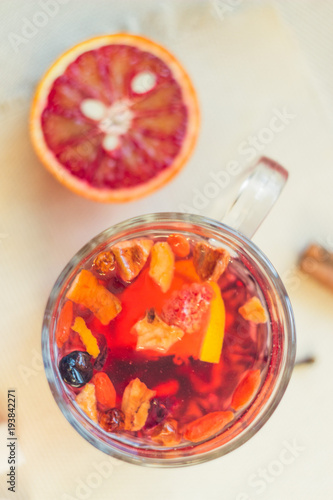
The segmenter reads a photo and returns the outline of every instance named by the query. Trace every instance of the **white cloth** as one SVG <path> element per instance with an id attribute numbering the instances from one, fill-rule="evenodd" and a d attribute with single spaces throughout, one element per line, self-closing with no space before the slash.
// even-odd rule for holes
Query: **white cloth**
<path id="1" fill-rule="evenodd" d="M 12 0 L 0 2 L 1 35 L 0 54 L 1 79 L 0 94 L 0 258 L 1 288 L 0 413 L 5 415 L 7 387 L 16 387 L 18 406 L 18 434 L 27 462 L 19 468 L 19 493 L 24 500 L 87 498 L 98 500 L 132 498 L 138 499 L 245 500 L 260 498 L 261 491 L 268 500 L 300 498 L 327 500 L 333 487 L 331 468 L 333 437 L 331 419 L 333 413 L 331 363 L 333 348 L 332 321 L 332 295 L 295 271 L 298 254 L 313 239 L 333 249 L 333 232 L 330 218 L 333 206 L 332 188 L 333 176 L 332 126 L 328 105 L 323 106 L 323 91 L 330 97 L 332 58 L 325 64 L 333 38 L 327 27 L 332 25 L 333 13 L 328 1 L 306 0 L 304 8 L 289 7 L 278 1 L 283 17 L 270 2 L 220 0 L 213 2 L 133 0 L 97 0 L 93 2 Z M 290 170 L 290 179 L 279 201 L 254 238 L 284 278 L 294 306 L 298 330 L 298 356 L 315 353 L 318 359 L 315 365 L 294 372 L 290 386 L 278 409 L 262 430 L 248 443 L 228 456 L 200 466 L 174 470 L 151 470 L 113 461 L 84 441 L 66 421 L 53 399 L 44 374 L 40 356 L 40 330 L 46 300 L 56 278 L 73 254 L 95 234 L 116 222 L 141 213 L 197 208 L 200 196 L 206 206 L 201 212 L 219 217 L 225 208 L 229 190 L 238 178 L 229 161 L 247 165 L 250 155 L 249 140 L 255 153 L 271 156 Z M 73 44 L 95 35 L 124 30 L 141 33 L 167 46 L 184 63 L 201 97 L 202 125 L 198 146 L 188 165 L 174 181 L 162 190 L 138 202 L 122 205 L 99 205 L 78 197 L 61 186 L 43 168 L 33 152 L 28 135 L 28 112 L 35 85 L 52 61 Z M 207 198 L 218 175 L 228 176 L 228 187 L 219 189 L 213 201 Z M 280 116 L 279 131 L 271 131 L 275 116 Z M 29 22 L 39 26 L 29 34 Z"/>

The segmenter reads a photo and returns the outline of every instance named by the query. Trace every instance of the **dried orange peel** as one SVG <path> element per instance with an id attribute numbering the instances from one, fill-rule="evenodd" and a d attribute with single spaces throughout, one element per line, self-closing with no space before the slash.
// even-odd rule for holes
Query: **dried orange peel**
<path id="1" fill-rule="evenodd" d="M 78 333 L 89 354 L 95 358 L 100 354 L 100 350 L 96 339 L 86 325 L 84 319 L 80 317 L 76 317 L 72 330 Z"/>
<path id="2" fill-rule="evenodd" d="M 121 310 L 121 304 L 118 298 L 108 291 L 104 286 L 99 284 L 97 279 L 89 270 L 82 270 L 76 277 L 66 295 L 66 297 L 76 303 L 84 306 L 91 310 L 103 325 L 107 325 Z"/>

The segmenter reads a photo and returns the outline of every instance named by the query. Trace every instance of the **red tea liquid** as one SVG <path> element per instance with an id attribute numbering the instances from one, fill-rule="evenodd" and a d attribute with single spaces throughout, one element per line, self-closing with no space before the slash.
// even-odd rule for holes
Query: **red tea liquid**
<path id="1" fill-rule="evenodd" d="M 153 308 L 158 315 L 163 314 L 163 307 L 178 291 L 187 287 L 196 281 L 195 277 L 177 271 L 177 262 L 193 261 L 193 247 L 198 240 L 192 237 L 188 239 L 190 246 L 190 254 L 185 258 L 175 257 L 175 271 L 171 286 L 165 294 L 149 275 L 150 256 L 139 274 L 130 284 L 120 279 L 117 269 L 104 276 L 97 272 L 93 264 L 86 266 L 96 277 L 103 286 L 120 299 L 122 310 L 107 326 L 103 325 L 89 309 L 74 303 L 74 317 L 79 316 L 83 318 L 88 328 L 96 338 L 101 349 L 101 355 L 94 367 L 94 373 L 101 371 L 107 373 L 117 393 L 116 407 L 121 409 L 121 400 L 125 389 L 132 380 L 137 378 L 157 394 L 151 399 L 146 424 L 138 431 L 115 430 L 119 436 L 124 435 L 133 439 L 140 438 L 155 446 L 157 442 L 150 439 L 156 429 L 169 419 L 176 421 L 180 438 L 179 445 L 189 444 L 183 436 L 187 425 L 213 412 L 230 411 L 234 413 L 233 423 L 246 408 L 236 409 L 232 408 L 232 398 L 238 386 L 250 372 L 259 371 L 263 382 L 270 354 L 269 335 L 269 322 L 261 324 L 246 320 L 239 312 L 239 308 L 254 296 L 259 298 L 264 306 L 263 295 L 253 275 L 238 258 L 231 258 L 229 264 L 217 283 L 220 289 L 225 308 L 225 328 L 222 352 L 218 363 L 203 362 L 198 357 L 204 333 L 202 330 L 192 334 L 186 334 L 164 354 L 150 349 L 136 350 L 137 337 L 132 330 L 133 326 L 144 317 L 147 311 Z M 85 347 L 77 333 L 71 331 L 69 338 L 58 351 L 58 360 L 74 350 L 85 351 Z M 66 386 L 74 398 L 81 389 L 76 389 Z M 166 241 L 166 236 L 151 238 L 155 241 Z M 256 395 L 251 395 L 249 405 Z"/>

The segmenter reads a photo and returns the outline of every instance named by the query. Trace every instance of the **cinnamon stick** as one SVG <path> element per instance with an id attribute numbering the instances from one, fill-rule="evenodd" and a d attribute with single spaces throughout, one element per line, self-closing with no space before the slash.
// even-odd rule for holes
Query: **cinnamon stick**
<path id="1" fill-rule="evenodd" d="M 324 248 L 316 244 L 311 244 L 305 251 L 301 256 L 299 264 L 300 269 L 305 273 L 309 275 L 314 278 L 332 291 L 333 291 L 333 253 L 329 252 Z"/>

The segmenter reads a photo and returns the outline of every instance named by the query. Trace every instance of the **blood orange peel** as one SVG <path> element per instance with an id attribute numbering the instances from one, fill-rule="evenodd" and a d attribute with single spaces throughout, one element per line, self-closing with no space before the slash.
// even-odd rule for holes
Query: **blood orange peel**
<path id="1" fill-rule="evenodd" d="M 125 202 L 144 196 L 161 187 L 175 176 L 185 164 L 193 150 L 197 138 L 199 125 L 199 110 L 196 94 L 189 77 L 181 65 L 165 48 L 143 37 L 126 34 L 116 34 L 94 38 L 76 45 L 60 57 L 50 68 L 40 82 L 33 101 L 30 122 L 32 142 L 41 161 L 60 182 L 78 194 L 97 201 L 106 202 Z"/>

